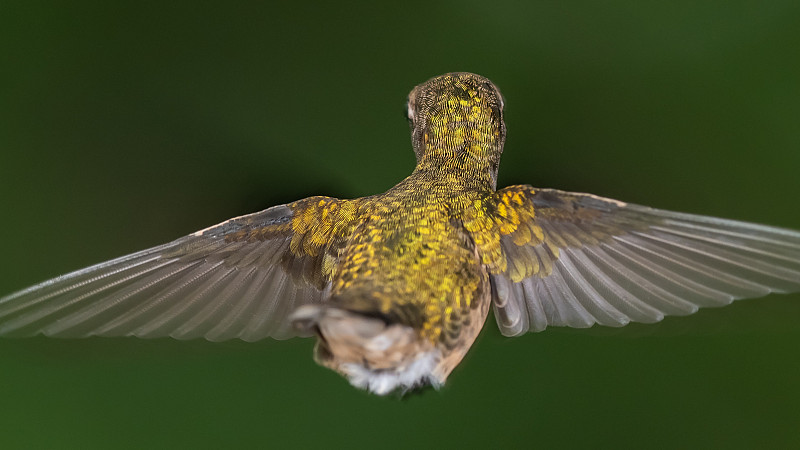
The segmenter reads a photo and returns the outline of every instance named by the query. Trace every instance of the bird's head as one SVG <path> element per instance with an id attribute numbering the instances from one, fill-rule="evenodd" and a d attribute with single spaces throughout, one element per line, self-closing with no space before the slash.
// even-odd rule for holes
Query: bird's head
<path id="1" fill-rule="evenodd" d="M 459 161 L 473 167 L 487 168 L 495 179 L 505 138 L 505 125 L 503 119 L 503 98 L 498 88 L 487 78 L 472 73 L 458 72 L 435 77 L 415 87 L 408 96 L 407 115 L 412 131 L 412 141 L 418 165 L 422 163 L 443 164 L 447 162 Z"/>

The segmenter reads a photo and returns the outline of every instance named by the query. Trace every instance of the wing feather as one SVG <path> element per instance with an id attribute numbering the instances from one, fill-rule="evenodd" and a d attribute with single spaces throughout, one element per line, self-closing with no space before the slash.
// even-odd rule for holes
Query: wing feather
<path id="1" fill-rule="evenodd" d="M 336 250 L 352 228 L 347 225 L 353 217 L 337 216 L 325 210 L 329 205 L 355 201 L 314 197 L 235 218 L 172 242 L 57 277 L 0 299 L 0 336 L 29 336 L 39 334 L 58 337 L 113 336 L 135 336 L 149 338 L 170 336 L 179 339 L 205 338 L 216 341 L 235 338 L 253 341 L 269 337 L 283 339 L 297 335 L 286 318 L 298 306 L 322 301 L 327 274 L 323 273 L 323 258 L 336 257 Z M 293 247 L 292 242 L 314 243 Z M 298 227 L 296 217 L 302 217 Z"/>
<path id="2" fill-rule="evenodd" d="M 771 292 L 800 292 L 800 232 L 744 222 L 659 210 L 589 195 L 516 186 L 496 192 L 496 199 L 515 198 L 512 194 L 524 193 L 526 202 L 515 207 L 528 209 L 528 213 L 513 216 L 530 217 L 529 223 L 506 224 L 502 229 L 511 230 L 500 241 L 506 264 L 495 264 L 492 276 L 495 314 L 501 331 L 507 335 L 517 335 L 529 331 L 540 331 L 549 326 L 589 327 L 593 325 L 622 326 L 630 322 L 657 322 L 667 315 L 684 315 L 694 313 L 701 307 L 726 305 L 737 299 L 763 296 Z M 532 240 L 529 229 L 534 231 L 540 237 Z"/>

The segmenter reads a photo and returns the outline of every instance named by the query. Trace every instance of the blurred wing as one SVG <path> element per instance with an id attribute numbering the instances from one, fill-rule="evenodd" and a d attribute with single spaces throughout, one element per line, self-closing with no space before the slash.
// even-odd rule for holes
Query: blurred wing
<path id="1" fill-rule="evenodd" d="M 235 218 L 169 243 L 61 276 L 0 299 L 0 336 L 29 336 L 39 334 L 60 337 L 112 336 L 135 336 L 149 338 L 170 336 L 178 339 L 203 338 L 214 341 L 238 338 L 249 341 L 272 337 L 280 339 L 297 335 L 286 318 L 297 306 L 321 301 L 335 247 L 349 229 L 345 226 L 333 226 L 335 219 L 346 219 L 344 214 L 331 214 L 332 209 L 352 213 L 353 209 L 340 207 L 353 201 L 315 197 Z"/>
<path id="2" fill-rule="evenodd" d="M 596 323 L 607 326 L 622 326 L 632 321 L 650 323 L 662 320 L 665 315 L 688 315 L 702 307 L 726 305 L 737 299 L 763 296 L 771 292 L 800 292 L 800 232 L 742 222 L 654 209 L 590 195 L 515 186 L 497 192 L 499 226 L 499 240 L 494 262 L 490 262 L 496 319 L 503 335 L 518 335 L 527 331 L 539 331 L 549 326 L 589 327 Z"/>

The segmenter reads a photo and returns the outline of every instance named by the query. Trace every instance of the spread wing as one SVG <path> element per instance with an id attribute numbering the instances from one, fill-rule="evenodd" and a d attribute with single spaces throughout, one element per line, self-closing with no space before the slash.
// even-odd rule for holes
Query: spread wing
<path id="1" fill-rule="evenodd" d="M 0 299 L 0 336 L 29 336 L 39 334 L 61 337 L 109 336 L 170 337 L 186 339 L 203 337 L 215 341 L 237 338 L 250 341 L 271 337 L 282 339 L 296 334 L 286 317 L 298 306 L 321 301 L 337 251 L 349 232 L 357 201 L 314 197 L 235 218 L 172 242 L 61 276 Z"/>
<path id="2" fill-rule="evenodd" d="M 666 315 L 686 315 L 696 312 L 700 307 L 725 305 L 737 299 L 763 296 L 771 292 L 800 292 L 800 232 L 742 222 L 660 210 L 585 194 L 513 186 L 496 192 L 482 207 L 484 215 L 473 213 L 474 228 L 487 228 L 492 220 L 498 236 L 496 240 L 485 238 L 480 243 L 485 263 L 491 270 L 495 316 L 504 335 L 518 335 L 527 331 L 539 331 L 548 326 L 589 327 L 596 323 L 607 326 L 622 326 L 630 322 L 658 322 Z"/>

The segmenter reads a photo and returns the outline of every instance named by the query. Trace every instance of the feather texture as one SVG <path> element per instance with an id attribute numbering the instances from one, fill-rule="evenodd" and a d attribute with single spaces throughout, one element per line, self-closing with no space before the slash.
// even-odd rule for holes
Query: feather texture
<path id="1" fill-rule="evenodd" d="M 114 336 L 134 336 L 149 338 L 170 336 L 179 339 L 204 338 L 216 341 L 237 338 L 252 341 L 269 337 L 284 339 L 297 335 L 286 318 L 298 305 L 321 302 L 324 285 L 318 282 L 319 273 L 304 273 L 320 266 L 324 253 L 313 255 L 291 252 L 290 246 L 294 233 L 290 224 L 295 212 L 315 201 L 276 207 L 230 220 L 172 242 L 64 275 L 0 299 L 0 335 L 15 336 L 45 335 L 59 337 Z"/>
<path id="2" fill-rule="evenodd" d="M 549 190 L 536 190 L 528 187 L 527 200 L 535 213 L 531 225 L 541 230 L 542 240 L 524 240 L 522 245 L 515 243 L 513 234 L 504 237 L 501 242 L 510 270 L 492 274 L 495 314 L 502 333 L 509 336 L 531 331 L 540 331 L 549 326 L 589 327 L 593 325 L 622 326 L 630 322 L 656 323 L 668 315 L 688 315 L 703 307 L 726 305 L 737 299 L 763 296 L 771 292 L 800 292 L 800 232 L 756 224 L 660 210 L 588 195 Z M 526 275 L 515 284 L 509 273 L 522 273 Z"/>

